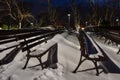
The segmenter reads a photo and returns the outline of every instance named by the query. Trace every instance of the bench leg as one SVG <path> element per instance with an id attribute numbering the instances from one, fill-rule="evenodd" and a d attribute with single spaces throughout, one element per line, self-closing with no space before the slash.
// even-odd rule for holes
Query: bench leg
<path id="1" fill-rule="evenodd" d="M 120 52 L 120 47 L 119 50 L 117 53 L 118 55 Z"/>
<path id="2" fill-rule="evenodd" d="M 105 43 L 109 40 L 105 38 L 104 44 Z"/>
<path id="3" fill-rule="evenodd" d="M 96 71 L 97 72 L 96 75 L 99 76 L 98 66 L 97 65 L 97 61 L 92 60 L 93 64 L 94 63 Z"/>
<path id="4" fill-rule="evenodd" d="M 111 43 L 109 39 L 107 43 L 109 45 Z"/>
<path id="5" fill-rule="evenodd" d="M 39 61 L 43 71 L 44 68 L 43 65 L 41 58 L 42 57 L 37 57 L 37 58 Z"/>
<path id="6" fill-rule="evenodd" d="M 30 58 L 31 57 L 27 57 L 27 60 L 23 68 L 21 69 L 25 69 L 27 66 L 28 62 Z"/>
<path id="7" fill-rule="evenodd" d="M 73 73 L 77 73 L 76 72 L 81 64 L 83 63 L 81 62 L 83 62 L 87 59 L 83 59 L 82 61 L 82 56 L 81 54 L 80 60 L 77 66 L 73 72 Z"/>
<path id="8" fill-rule="evenodd" d="M 115 42 L 115 45 L 118 46 L 118 43 Z"/>

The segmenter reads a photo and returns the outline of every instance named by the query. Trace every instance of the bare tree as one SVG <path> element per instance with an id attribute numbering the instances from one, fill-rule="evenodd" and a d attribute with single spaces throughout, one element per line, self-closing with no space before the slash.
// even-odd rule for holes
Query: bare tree
<path id="1" fill-rule="evenodd" d="M 28 12 L 25 12 L 21 10 L 16 1 L 17 0 L 13 0 L 13 5 L 15 5 L 16 10 L 15 8 L 16 14 L 15 15 L 18 22 L 18 28 L 21 29 L 23 19 L 26 19 L 30 17 L 34 17 Z"/>
<path id="2" fill-rule="evenodd" d="M 91 6 L 93 11 L 93 14 L 91 18 L 91 21 L 93 21 L 95 25 L 99 25 L 100 24 L 102 20 L 109 21 L 111 26 L 113 26 L 114 22 L 114 19 L 116 15 L 117 15 L 119 10 L 118 11 L 119 0 L 103 0 L 103 6 L 101 7 L 102 6 L 98 6 L 98 2 L 94 2 L 97 0 L 89 0 Z"/>
<path id="3" fill-rule="evenodd" d="M 52 6 L 52 0 L 48 0 L 48 11 L 50 23 L 54 28 L 55 26 L 54 25 L 56 21 L 55 22 L 56 18 L 56 9 L 53 9 Z"/>
<path id="4" fill-rule="evenodd" d="M 74 22 L 72 23 L 74 24 L 73 27 L 75 29 L 77 29 L 79 24 L 79 19 L 80 21 L 79 17 L 77 9 L 78 10 L 76 3 L 76 0 L 71 0 L 72 13 L 73 19 Z"/>
<path id="5" fill-rule="evenodd" d="M 21 24 L 24 18 L 25 19 L 29 17 L 34 17 L 28 12 L 22 12 L 22 11 L 18 5 L 19 4 L 15 1 L 17 0 L 4 0 L 3 2 L 7 5 L 3 5 L 7 7 L 8 12 L 6 12 L 7 14 L 5 15 L 9 16 L 18 23 L 18 28 L 21 29 L 22 24 Z"/>
<path id="6" fill-rule="evenodd" d="M 99 8 L 98 10 L 99 6 L 98 7 L 96 3 L 95 0 L 89 0 L 90 5 L 92 8 L 92 15 L 90 16 L 89 17 L 90 20 L 88 21 L 92 21 L 93 24 L 98 25 L 100 25 L 98 23 L 100 22 L 100 18 L 99 11 L 98 12 Z"/>

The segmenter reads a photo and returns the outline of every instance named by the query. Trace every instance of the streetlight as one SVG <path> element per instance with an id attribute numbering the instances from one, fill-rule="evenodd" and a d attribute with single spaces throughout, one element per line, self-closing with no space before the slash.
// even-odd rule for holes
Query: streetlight
<path id="1" fill-rule="evenodd" d="M 33 26 L 33 23 L 31 21 L 30 25 Z"/>
<path id="2" fill-rule="evenodd" d="M 117 23 L 119 20 L 120 19 L 116 19 Z"/>
<path id="3" fill-rule="evenodd" d="M 69 23 L 69 28 L 70 26 L 70 18 L 71 14 L 67 14 Z"/>
<path id="4" fill-rule="evenodd" d="M 88 23 L 86 20 L 85 25 L 87 28 Z"/>
<path id="5" fill-rule="evenodd" d="M 118 26 L 119 26 L 119 19 L 117 17 L 116 21 Z"/>

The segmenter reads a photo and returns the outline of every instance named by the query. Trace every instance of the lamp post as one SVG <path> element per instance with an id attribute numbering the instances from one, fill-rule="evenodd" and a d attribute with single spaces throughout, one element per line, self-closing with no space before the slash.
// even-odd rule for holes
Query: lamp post
<path id="1" fill-rule="evenodd" d="M 67 14 L 69 23 L 69 29 L 70 27 L 70 18 L 71 14 Z"/>

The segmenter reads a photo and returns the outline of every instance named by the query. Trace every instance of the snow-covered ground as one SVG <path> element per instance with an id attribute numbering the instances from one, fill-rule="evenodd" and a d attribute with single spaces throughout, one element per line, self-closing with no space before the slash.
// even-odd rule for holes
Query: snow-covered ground
<path id="1" fill-rule="evenodd" d="M 58 61 L 59 61 L 57 65 L 58 65 L 58 67 L 57 69 L 53 69 L 49 68 L 43 70 L 42 71 L 41 66 L 33 67 L 31 68 L 29 67 L 24 70 L 21 68 L 24 66 L 26 59 L 25 54 L 27 53 L 22 53 L 20 50 L 20 52 L 15 58 L 12 62 L 6 65 L 0 66 L 0 80 L 119 80 L 120 76 L 119 76 L 120 74 L 116 74 L 110 73 L 107 74 L 103 72 L 101 72 L 99 76 L 94 75 L 96 74 L 95 68 L 94 70 L 86 70 L 92 68 L 94 67 L 93 63 L 89 61 L 85 61 L 80 67 L 77 73 L 75 74 L 71 72 L 76 68 L 76 67 L 79 61 L 80 55 L 80 48 L 79 43 L 75 35 L 76 34 L 71 34 L 71 35 L 66 32 L 61 34 L 56 35 L 53 39 L 54 41 L 58 42 Z M 94 35 L 94 38 L 97 42 L 108 54 L 107 54 L 113 61 L 116 64 L 120 67 L 120 55 L 114 54 L 117 52 L 118 48 L 118 47 L 111 45 L 107 46 L 109 45 L 104 44 L 102 40 L 100 40 L 96 37 Z M 38 64 L 39 62 L 38 63 L 37 59 L 30 59 L 28 66 L 32 66 Z M 83 71 L 81 70 L 85 70 L 87 71 Z M 42 58 L 43 60 L 45 59 L 43 58 Z M 102 70 L 103 69 L 99 70 L 102 71 Z M 2 55 L 1 53 L 0 55 Z"/>

